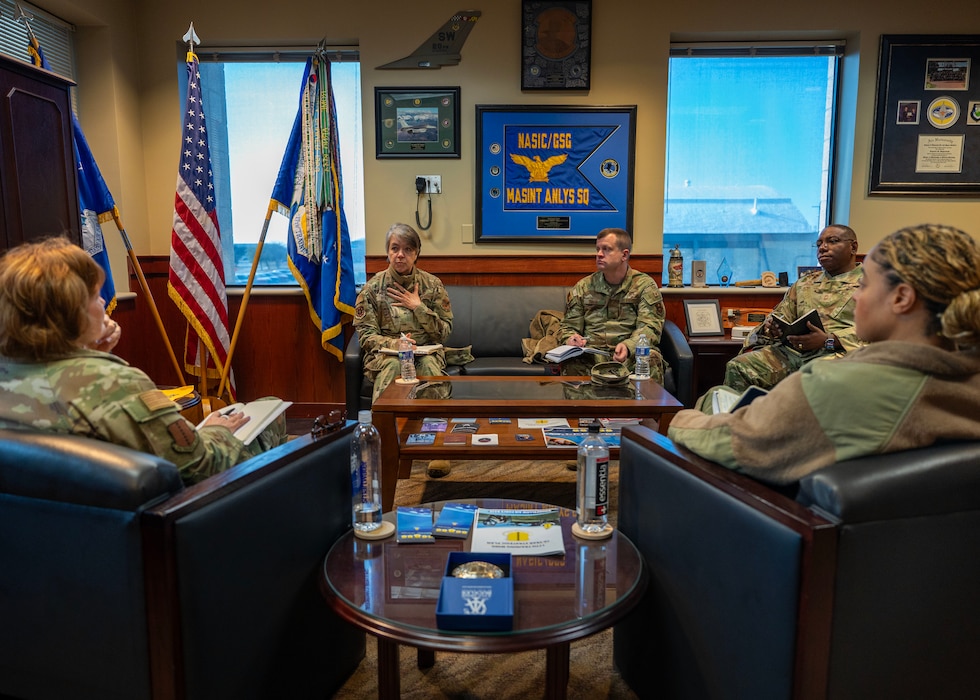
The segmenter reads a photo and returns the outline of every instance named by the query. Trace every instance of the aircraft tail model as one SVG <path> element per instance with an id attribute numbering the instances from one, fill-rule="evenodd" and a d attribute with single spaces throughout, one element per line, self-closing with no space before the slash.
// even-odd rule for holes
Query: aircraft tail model
<path id="1" fill-rule="evenodd" d="M 379 69 L 437 69 L 445 65 L 458 65 L 461 59 L 460 51 L 471 30 L 481 15 L 481 11 L 475 10 L 458 11 L 441 27 L 409 56 L 377 67 Z"/>

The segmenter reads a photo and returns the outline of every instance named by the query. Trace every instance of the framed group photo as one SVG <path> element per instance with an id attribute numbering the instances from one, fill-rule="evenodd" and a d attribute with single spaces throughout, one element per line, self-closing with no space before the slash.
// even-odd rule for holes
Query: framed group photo
<path id="1" fill-rule="evenodd" d="M 530 105 L 476 105 L 476 203 L 475 238 L 477 243 L 500 241 L 514 242 L 573 241 L 594 243 L 596 233 L 603 228 L 617 227 L 632 231 L 635 124 L 636 106 L 609 107 L 536 106 Z"/>
<path id="2" fill-rule="evenodd" d="M 980 35 L 883 35 L 881 39 L 869 194 L 905 194 L 980 195 L 980 77 L 975 73 L 980 66 Z"/>
<path id="3" fill-rule="evenodd" d="M 376 158 L 460 158 L 460 87 L 413 87 L 409 88 L 375 88 L 376 150 Z"/>

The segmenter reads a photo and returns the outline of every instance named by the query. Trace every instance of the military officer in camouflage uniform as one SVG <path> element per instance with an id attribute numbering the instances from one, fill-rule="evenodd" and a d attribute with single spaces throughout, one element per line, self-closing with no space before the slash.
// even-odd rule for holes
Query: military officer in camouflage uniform
<path id="1" fill-rule="evenodd" d="M 862 276 L 861 266 L 856 261 L 857 242 L 855 232 L 845 225 L 830 225 L 820 233 L 816 242 L 818 260 L 823 270 L 806 274 L 793 284 L 770 315 L 748 337 L 740 354 L 727 363 L 724 384 L 739 392 L 753 384 L 768 389 L 812 360 L 847 352 L 862 345 L 856 335 L 854 324 L 854 295 Z M 782 344 L 781 339 L 770 336 L 771 315 L 776 314 L 788 321 L 793 321 L 812 309 L 817 309 L 824 331 L 811 326 L 811 333 L 788 337 L 791 347 Z"/>
<path id="2" fill-rule="evenodd" d="M 195 482 L 286 441 L 285 419 L 282 415 L 248 447 L 231 434 L 247 420 L 242 414 L 223 416 L 213 413 L 200 431 L 180 414 L 178 405 L 167 398 L 147 375 L 109 352 L 120 338 L 119 326 L 105 315 L 99 292 L 105 275 L 86 252 L 62 237 L 12 248 L 0 261 L 0 428 L 29 429 L 76 435 L 111 442 L 159 456 L 176 464 L 185 482 Z"/>
<path id="3" fill-rule="evenodd" d="M 441 280 L 415 266 L 421 249 L 421 241 L 416 230 L 407 224 L 395 223 L 386 233 L 386 247 L 389 267 L 371 278 L 358 294 L 354 321 L 364 358 L 363 367 L 365 376 L 374 383 L 372 402 L 401 373 L 398 356 L 381 353 L 382 348 L 397 350 L 400 337 L 404 333 L 415 345 L 445 344 L 452 330 L 453 318 L 449 297 Z M 437 376 L 445 374 L 446 361 L 444 348 L 429 355 L 414 357 L 418 376 Z"/>
<path id="4" fill-rule="evenodd" d="M 610 352 L 610 359 L 586 353 L 562 363 L 562 374 L 571 376 L 588 375 L 594 362 L 611 359 L 633 368 L 636 342 L 640 334 L 645 333 L 650 345 L 650 373 L 653 380 L 662 382 L 665 367 L 658 348 L 665 317 L 663 299 L 656 283 L 649 275 L 635 270 L 628 263 L 633 239 L 626 230 L 608 227 L 598 233 L 596 241 L 596 258 L 597 272 L 579 281 L 568 294 L 565 313 L 558 332 L 557 343 L 582 347 L 587 346 Z"/>

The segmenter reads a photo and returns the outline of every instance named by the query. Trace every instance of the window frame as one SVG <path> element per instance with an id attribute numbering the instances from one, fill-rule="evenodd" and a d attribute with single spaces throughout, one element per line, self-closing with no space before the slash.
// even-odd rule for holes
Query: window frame
<path id="1" fill-rule="evenodd" d="M 687 58 L 769 58 L 814 56 L 833 58 L 833 85 L 828 84 L 827 94 L 833 99 L 825 132 L 825 163 L 821 170 L 821 200 L 813 238 L 828 224 L 838 222 L 835 210 L 836 188 L 840 186 L 837 169 L 841 139 L 841 121 L 846 50 L 846 39 L 841 38 L 825 40 L 728 41 L 671 41 L 668 60 Z M 710 287 L 719 283 L 712 278 L 714 269 L 731 262 L 741 248 L 765 251 L 768 244 L 773 245 L 776 235 L 761 229 L 756 233 L 744 232 L 752 237 L 751 245 L 747 236 L 744 246 L 732 245 L 743 232 L 676 232 L 670 230 L 668 208 L 677 198 L 672 198 L 671 177 L 671 102 L 670 98 L 672 67 L 668 64 L 668 98 L 666 108 L 666 123 L 663 246 L 665 258 L 681 236 L 689 240 L 680 242 L 682 253 L 688 259 L 705 259 L 705 253 L 697 254 L 699 247 L 721 251 L 720 260 L 709 259 L 706 265 Z M 784 242 L 798 258 L 809 250 L 812 241 L 798 243 L 800 251 L 796 253 L 796 242 Z M 762 270 L 753 270 L 753 274 L 736 270 L 736 279 L 757 278 Z M 797 269 L 787 269 L 790 282 L 798 278 Z M 684 283 L 690 285 L 690 269 L 684 269 Z M 665 265 L 663 283 L 667 283 L 667 269 Z M 798 204 L 787 198 L 801 214 Z M 797 231 L 795 235 L 802 236 L 805 232 Z M 696 237 L 693 247 L 690 241 Z M 759 257 L 765 259 L 765 252 Z"/>

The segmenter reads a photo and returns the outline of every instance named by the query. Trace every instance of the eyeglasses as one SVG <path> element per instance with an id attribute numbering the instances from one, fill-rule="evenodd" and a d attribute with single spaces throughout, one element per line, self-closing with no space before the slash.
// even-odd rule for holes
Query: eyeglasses
<path id="1" fill-rule="evenodd" d="M 842 242 L 850 242 L 850 239 L 844 239 L 836 237 L 829 237 L 831 238 L 821 239 L 812 244 L 814 248 L 818 248 L 824 245 L 830 246 L 832 245 L 836 245 Z"/>

